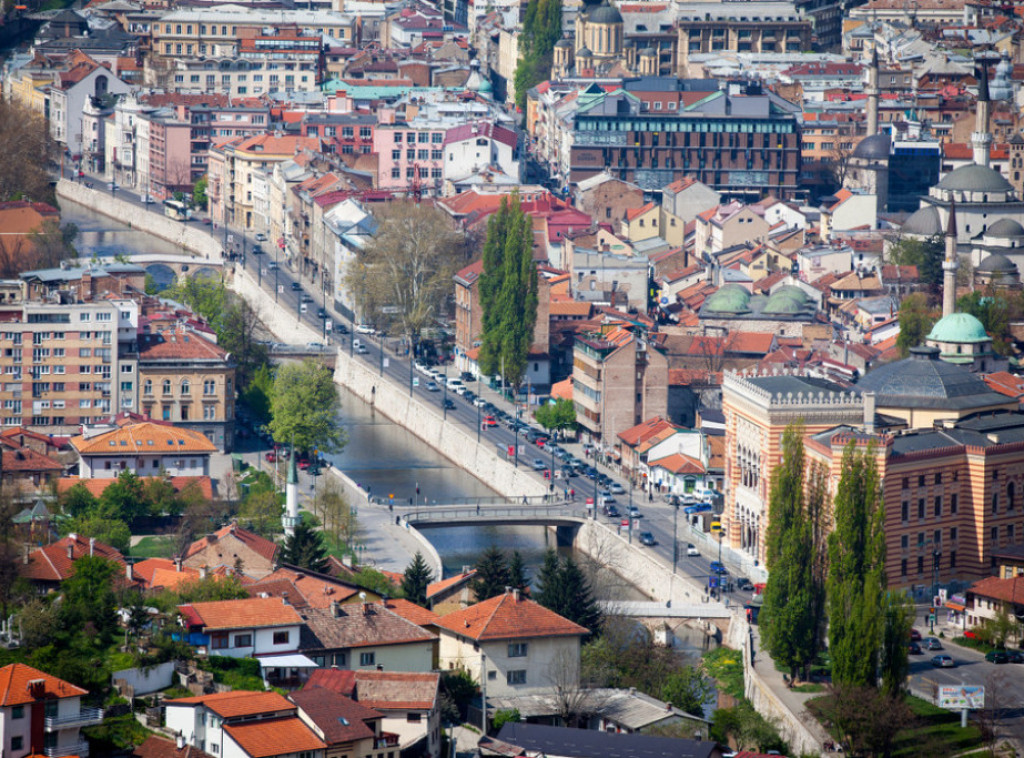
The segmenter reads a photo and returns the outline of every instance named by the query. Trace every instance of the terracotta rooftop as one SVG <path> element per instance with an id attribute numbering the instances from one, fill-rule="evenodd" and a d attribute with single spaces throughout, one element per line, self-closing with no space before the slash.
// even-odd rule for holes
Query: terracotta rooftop
<path id="1" fill-rule="evenodd" d="M 15 663 L 0 668 L 0 707 L 7 707 L 31 703 L 38 699 L 47 698 L 64 698 L 88 695 L 87 691 L 25 664 Z M 30 693 L 31 682 L 42 682 L 41 691 L 37 696 Z"/>
<path id="2" fill-rule="evenodd" d="M 30 552 L 28 563 L 19 565 L 19 575 L 28 579 L 37 581 L 60 582 L 73 575 L 73 562 L 90 555 L 90 539 L 70 534 L 60 540 Z M 109 559 L 123 565 L 124 559 L 120 552 L 109 545 L 96 541 L 91 548 L 93 555 Z M 71 548 L 71 557 L 67 556 L 69 547 Z"/>
<path id="3" fill-rule="evenodd" d="M 427 588 L 426 595 L 428 599 L 450 588 L 458 585 L 472 578 L 475 574 L 477 570 L 473 569 L 467 572 L 460 573 L 446 579 L 430 583 Z"/>
<path id="4" fill-rule="evenodd" d="M 327 575 L 310 572 L 287 566 L 283 566 L 251 585 L 251 593 L 257 594 L 264 592 L 274 597 L 281 597 L 282 592 L 289 592 L 289 601 L 298 607 L 329 608 L 333 601 L 344 602 L 351 599 L 361 591 L 359 587 Z"/>
<path id="5" fill-rule="evenodd" d="M 218 449 L 201 433 L 187 429 L 148 422 L 143 422 L 123 427 L 89 437 L 79 436 L 72 438 L 71 444 L 81 455 L 128 456 L 136 456 L 140 454 L 189 453 L 214 453 Z"/>
<path id="6" fill-rule="evenodd" d="M 150 334 L 139 334 L 138 339 L 140 360 L 207 360 L 221 362 L 228 358 L 228 353 L 216 344 L 193 331 L 183 328 L 174 329 Z"/>
<path id="7" fill-rule="evenodd" d="M 213 533 L 193 542 L 189 547 L 186 553 L 186 558 L 193 556 L 227 539 L 235 539 L 241 541 L 249 548 L 268 561 L 272 561 L 278 549 L 277 544 L 235 524 L 230 524 Z"/>
<path id="8" fill-rule="evenodd" d="M 649 462 L 649 468 L 659 467 L 678 475 L 681 474 L 701 474 L 705 473 L 705 469 L 699 460 L 681 453 L 677 453 Z"/>
<path id="9" fill-rule="evenodd" d="M 206 631 L 227 629 L 271 627 L 302 624 L 302 619 L 294 607 L 277 598 L 248 598 L 246 599 L 202 602 L 182 605 L 178 608 L 190 626 L 202 626 Z"/>
<path id="10" fill-rule="evenodd" d="M 2 455 L 2 469 L 3 473 L 12 472 L 57 472 L 63 470 L 63 465 L 58 461 L 28 448 L 22 448 L 17 450 L 3 450 Z"/>
<path id="11" fill-rule="evenodd" d="M 967 591 L 972 594 L 1024 606 L 1024 575 L 1011 578 L 987 577 L 971 585 Z"/>
<path id="12" fill-rule="evenodd" d="M 213 499 L 213 486 L 211 476 L 176 476 L 166 478 L 177 494 L 192 487 L 197 488 L 202 497 L 208 501 Z M 116 478 L 104 478 L 82 479 L 75 477 L 62 477 L 57 481 L 58 493 L 63 493 L 81 483 L 94 497 L 99 497 L 107 487 L 116 482 Z M 143 477 L 143 484 L 154 478 L 152 477 Z"/>
<path id="13" fill-rule="evenodd" d="M 643 422 L 620 433 L 618 436 L 622 442 L 631 447 L 636 445 L 651 437 L 657 436 L 668 430 L 675 431 L 681 428 L 660 416 L 656 416 Z"/>
<path id="14" fill-rule="evenodd" d="M 354 697 L 358 702 L 378 710 L 432 710 L 437 702 L 440 675 L 436 673 L 388 672 L 377 671 L 316 669 L 312 671 L 303 690 L 324 689 L 350 697 Z"/>
<path id="15" fill-rule="evenodd" d="M 154 735 L 150 735 L 141 745 L 137 746 L 131 754 L 132 758 L 213 758 L 215 757 L 187 743 L 179 749 L 175 741 Z"/>
<path id="16" fill-rule="evenodd" d="M 319 751 L 328 746 L 307 726 L 297 717 L 288 717 L 281 719 L 264 719 L 247 723 L 225 724 L 224 731 L 252 758 L 267 758 L 280 755 L 297 754 L 309 751 Z"/>
<path id="17" fill-rule="evenodd" d="M 437 637 L 409 620 L 377 603 L 355 603 L 339 606 L 337 616 L 329 609 L 308 609 L 305 614 L 306 625 L 302 631 L 302 649 L 307 650 L 349 648 L 431 642 Z"/>
<path id="18" fill-rule="evenodd" d="M 407 620 L 421 627 L 435 625 L 440 618 L 439 615 L 430 610 L 404 599 L 397 598 L 395 599 L 388 599 L 384 604 L 387 609 L 392 611 Z"/>
<path id="19" fill-rule="evenodd" d="M 302 710 L 322 733 L 327 744 L 339 744 L 372 738 L 375 730 L 365 722 L 383 718 L 383 714 L 336 692 L 322 688 L 315 688 L 291 692 L 288 697 Z"/>
<path id="20" fill-rule="evenodd" d="M 535 638 L 540 637 L 586 635 L 589 630 L 564 618 L 533 601 L 515 593 L 507 593 L 489 599 L 464 609 L 443 616 L 437 625 L 460 636 L 479 641 Z"/>
<path id="21" fill-rule="evenodd" d="M 263 692 L 239 690 L 206 695 L 166 700 L 165 705 L 202 705 L 225 719 L 246 716 L 287 712 L 294 712 L 295 705 L 277 692 Z"/>

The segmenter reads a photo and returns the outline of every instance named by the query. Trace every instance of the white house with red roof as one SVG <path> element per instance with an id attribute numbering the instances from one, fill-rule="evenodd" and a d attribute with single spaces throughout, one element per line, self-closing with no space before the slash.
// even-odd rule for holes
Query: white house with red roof
<path id="1" fill-rule="evenodd" d="M 483 682 L 488 696 L 503 697 L 550 692 L 553 687 L 578 685 L 581 640 L 589 630 L 526 598 L 516 589 L 442 617 L 438 623 L 440 632 L 439 665 L 442 670 L 461 668 L 478 681 Z"/>
<path id="2" fill-rule="evenodd" d="M 488 169 L 499 171 L 518 183 L 521 178 L 521 168 L 516 131 L 492 123 L 476 122 L 456 126 L 446 132 L 444 142 L 444 176 L 447 181 L 457 183 L 467 177 L 480 174 Z"/>
<path id="3" fill-rule="evenodd" d="M 238 657 L 278 656 L 297 652 L 303 619 L 285 598 L 256 598 L 192 603 L 178 606 L 182 625 L 187 631 L 187 641 L 194 646 L 206 646 L 211 655 Z"/>
<path id="4" fill-rule="evenodd" d="M 81 701 L 88 691 L 25 664 L 17 663 L 0 668 L 0 753 L 6 758 L 19 758 L 30 755 L 63 756 L 77 755 L 86 758 L 90 748 L 81 733 L 81 728 L 98 724 L 103 720 L 103 711 L 98 708 L 83 707 Z"/>

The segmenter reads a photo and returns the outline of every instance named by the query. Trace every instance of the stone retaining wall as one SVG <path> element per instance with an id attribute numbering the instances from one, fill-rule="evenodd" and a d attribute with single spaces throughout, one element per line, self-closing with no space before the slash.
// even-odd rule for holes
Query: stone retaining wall
<path id="1" fill-rule="evenodd" d="M 477 442 L 475 433 L 459 423 L 444 420 L 439 409 L 429 407 L 410 394 L 408 387 L 374 371 L 363 360 L 340 349 L 336 358 L 335 381 L 348 389 L 392 421 L 402 426 L 460 467 L 506 497 L 541 496 L 547 494 L 547 487 L 535 478 L 524 468 L 517 468 L 500 456 L 490 441 Z"/>
<path id="2" fill-rule="evenodd" d="M 210 234 L 208 230 L 175 220 L 153 211 L 148 212 L 134 204 L 120 199 L 114 194 L 97 189 L 90 189 L 83 184 L 64 179 L 57 182 L 56 193 L 58 198 L 63 198 L 84 206 L 100 214 L 169 242 L 198 257 L 220 260 L 223 253 L 221 243 Z"/>

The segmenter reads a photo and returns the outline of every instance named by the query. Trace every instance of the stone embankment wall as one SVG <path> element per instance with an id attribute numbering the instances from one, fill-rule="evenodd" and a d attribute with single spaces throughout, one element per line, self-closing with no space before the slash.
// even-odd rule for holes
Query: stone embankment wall
<path id="1" fill-rule="evenodd" d="M 265 327 L 280 341 L 287 344 L 304 344 L 310 342 L 322 342 L 323 336 L 321 332 L 300 321 L 299 316 L 290 306 L 283 306 L 275 303 L 273 295 L 260 288 L 254 275 L 248 270 L 242 268 L 237 262 L 224 270 L 230 273 L 227 282 L 229 288 L 245 298 Z"/>
<path id="2" fill-rule="evenodd" d="M 440 409 L 427 406 L 417 398 L 410 395 L 408 387 L 397 383 L 369 367 L 363 360 L 340 349 L 336 358 L 335 381 L 351 391 L 389 419 L 402 426 L 456 464 L 506 497 L 539 496 L 547 494 L 547 487 L 535 478 L 524 468 L 517 468 L 499 456 L 493 443 L 484 439 L 478 444 L 475 432 L 456 422 L 444 420 Z"/>
<path id="3" fill-rule="evenodd" d="M 222 246 L 219 240 L 210 234 L 209 230 L 175 220 L 153 211 L 147 212 L 135 204 L 119 199 L 115 194 L 95 188 L 91 189 L 80 183 L 62 179 L 57 183 L 56 192 L 58 198 L 66 199 L 84 206 L 100 214 L 169 242 L 198 257 L 220 261 L 222 254 Z"/>

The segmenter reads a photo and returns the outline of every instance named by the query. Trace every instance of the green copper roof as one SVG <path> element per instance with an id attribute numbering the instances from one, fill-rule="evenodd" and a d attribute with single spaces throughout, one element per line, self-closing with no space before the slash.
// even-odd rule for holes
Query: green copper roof
<path id="1" fill-rule="evenodd" d="M 985 342 L 990 340 L 981 322 L 974 316 L 964 313 L 953 313 L 939 320 L 934 326 L 926 339 L 938 342 L 953 343 L 966 343 Z"/>
<path id="2" fill-rule="evenodd" d="M 749 311 L 750 293 L 740 285 L 734 284 L 726 284 L 710 296 L 709 296 L 704 304 L 704 309 L 711 312 L 722 313 L 743 313 Z"/>

